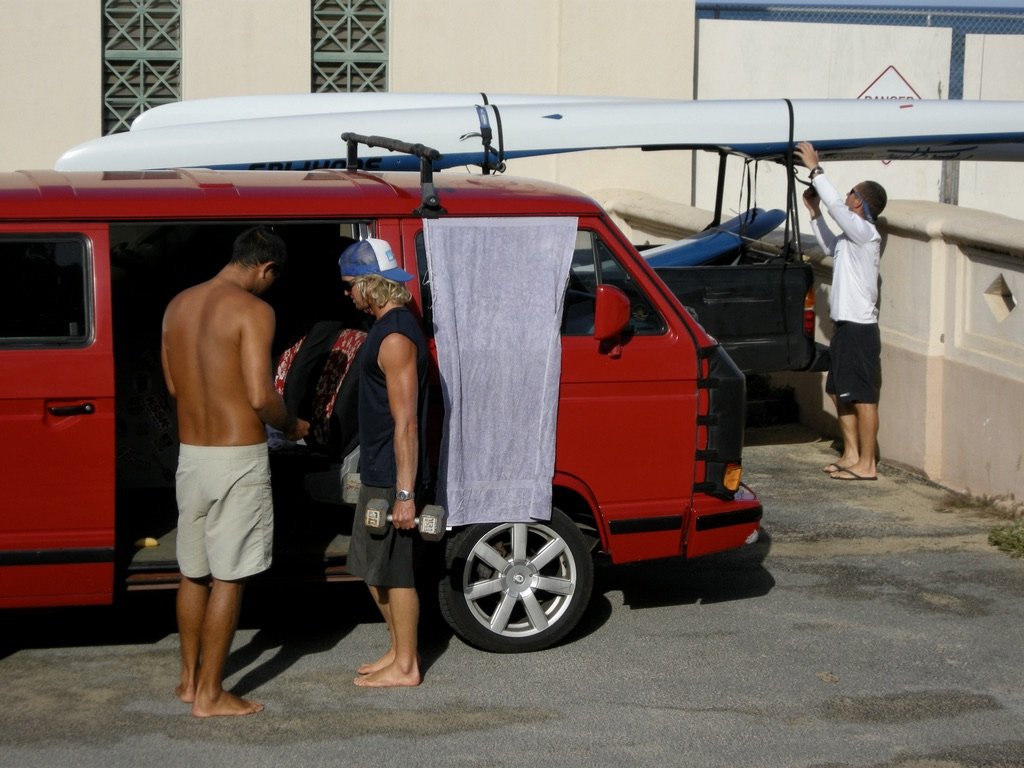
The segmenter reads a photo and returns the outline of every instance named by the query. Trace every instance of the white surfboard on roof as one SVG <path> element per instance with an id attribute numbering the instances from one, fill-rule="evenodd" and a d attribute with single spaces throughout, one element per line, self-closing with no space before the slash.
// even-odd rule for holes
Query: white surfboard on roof
<path id="1" fill-rule="evenodd" d="M 339 135 L 344 132 L 385 136 L 421 143 L 437 149 L 443 157 L 433 165 L 438 169 L 495 162 L 494 152 L 503 148 L 504 159 L 596 149 L 624 148 L 722 150 L 753 158 L 782 159 L 794 140 L 812 140 L 823 159 L 913 159 L 1024 160 L 1024 102 L 994 101 L 774 100 L 675 101 L 667 100 L 595 101 L 584 100 L 513 104 L 505 107 L 469 105 L 291 115 L 169 125 L 102 137 L 70 149 L 56 163 L 57 170 L 139 170 L 178 167 L 206 167 L 224 169 L 307 169 L 345 166 L 346 148 Z M 360 160 L 379 170 L 412 170 L 418 168 L 417 158 L 361 147 Z M 480 137 L 484 124 L 493 131 L 490 153 Z"/>
<path id="2" fill-rule="evenodd" d="M 363 92 L 354 93 L 276 94 L 252 96 L 222 97 L 172 102 L 145 111 L 132 122 L 131 131 L 188 124 L 275 117 L 404 109 L 422 109 L 455 106 L 495 105 L 499 107 L 520 104 L 571 104 L 587 102 L 636 102 L 642 99 L 623 97 L 602 97 L 529 94 L 492 94 L 485 92 L 457 93 L 419 93 Z"/>

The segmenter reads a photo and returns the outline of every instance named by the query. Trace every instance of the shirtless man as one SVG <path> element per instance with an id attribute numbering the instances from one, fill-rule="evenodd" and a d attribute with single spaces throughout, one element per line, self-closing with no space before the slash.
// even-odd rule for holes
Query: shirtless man
<path id="1" fill-rule="evenodd" d="M 255 227 L 237 237 L 230 262 L 212 279 L 183 291 L 170 302 L 164 315 L 161 351 L 164 374 L 170 394 L 175 398 L 181 444 L 176 479 L 178 507 L 177 556 L 182 575 L 177 596 L 177 616 L 181 645 L 181 681 L 175 692 L 197 717 L 252 714 L 263 710 L 262 704 L 242 699 L 222 689 L 223 671 L 237 623 L 245 579 L 271 566 L 273 518 L 265 424 L 277 428 L 293 441 L 306 436 L 309 424 L 290 413 L 272 385 L 271 345 L 275 327 L 274 311 L 260 297 L 273 283 L 287 260 L 284 242 L 268 228 Z"/>

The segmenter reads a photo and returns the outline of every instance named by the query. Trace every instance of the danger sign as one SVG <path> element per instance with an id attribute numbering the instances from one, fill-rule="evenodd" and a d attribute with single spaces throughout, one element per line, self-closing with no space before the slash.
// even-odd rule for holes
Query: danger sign
<path id="1" fill-rule="evenodd" d="M 878 99 L 897 100 L 920 99 L 921 97 L 899 72 L 894 66 L 890 65 L 856 98 L 863 99 Z"/>

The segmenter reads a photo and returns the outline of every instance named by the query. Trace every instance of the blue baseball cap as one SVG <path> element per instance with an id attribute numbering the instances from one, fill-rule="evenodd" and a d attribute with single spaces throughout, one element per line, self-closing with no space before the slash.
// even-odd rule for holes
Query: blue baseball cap
<path id="1" fill-rule="evenodd" d="M 348 246 L 342 253 L 338 262 L 341 276 L 358 276 L 376 274 L 394 282 L 403 283 L 413 279 L 413 275 L 398 267 L 396 259 L 390 246 L 385 240 L 368 238 Z"/>

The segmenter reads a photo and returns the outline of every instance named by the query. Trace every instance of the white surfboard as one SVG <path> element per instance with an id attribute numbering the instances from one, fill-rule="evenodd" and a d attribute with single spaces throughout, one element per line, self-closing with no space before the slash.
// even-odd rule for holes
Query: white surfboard
<path id="1" fill-rule="evenodd" d="M 505 159 L 597 149 L 636 147 L 651 149 L 716 149 L 754 158 L 782 159 L 794 140 L 812 140 L 823 159 L 1024 160 L 1024 102 L 989 101 L 777 100 L 674 101 L 666 100 L 593 101 L 583 99 L 513 104 L 503 107 L 473 105 L 320 113 L 172 124 L 107 136 L 72 148 L 57 161 L 57 170 L 137 170 L 177 167 L 289 170 L 345 167 L 346 149 L 339 136 L 344 132 L 384 136 L 431 146 L 444 156 L 433 164 L 436 169 L 493 162 L 500 146 Z M 361 147 L 358 156 L 365 167 L 383 170 L 414 170 L 420 161 L 410 156 Z M 494 133 L 489 154 L 480 137 L 485 127 Z"/>
<path id="2" fill-rule="evenodd" d="M 637 102 L 635 98 L 546 95 L 537 94 L 439 93 L 360 92 L 356 93 L 275 94 L 252 96 L 223 97 L 172 102 L 145 111 L 132 122 L 131 131 L 179 125 L 259 118 L 338 113 L 483 105 L 489 104 L 501 107 L 517 104 L 568 104 L 588 102 Z"/>

